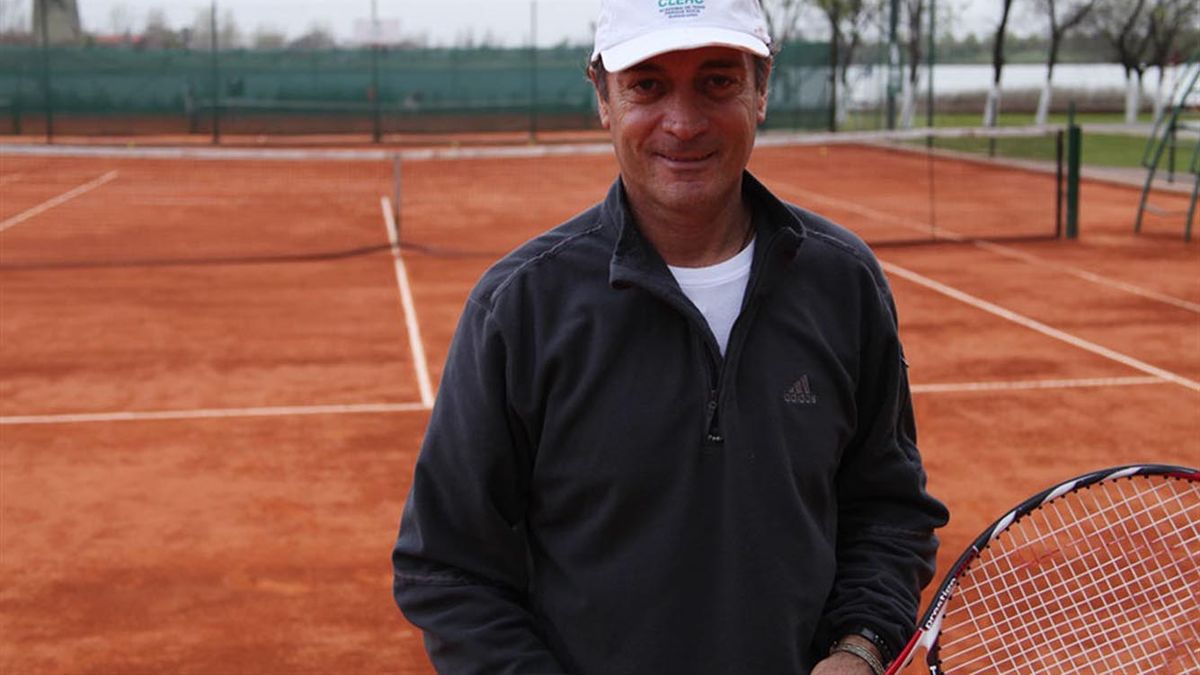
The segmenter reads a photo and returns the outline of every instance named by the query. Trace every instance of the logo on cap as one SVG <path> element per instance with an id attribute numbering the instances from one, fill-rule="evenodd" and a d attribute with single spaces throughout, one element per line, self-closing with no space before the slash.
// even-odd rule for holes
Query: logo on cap
<path id="1" fill-rule="evenodd" d="M 705 9 L 705 0 L 656 0 L 660 13 L 669 19 L 688 18 L 700 16 Z"/>

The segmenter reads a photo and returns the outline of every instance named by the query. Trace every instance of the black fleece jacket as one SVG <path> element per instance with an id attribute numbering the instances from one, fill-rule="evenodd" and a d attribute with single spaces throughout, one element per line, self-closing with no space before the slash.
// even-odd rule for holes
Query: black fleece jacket
<path id="1" fill-rule="evenodd" d="M 758 244 L 745 300 L 723 360 L 710 329 L 633 222 L 619 179 L 604 202 L 518 249 L 491 268 L 471 293 L 452 345 L 393 553 L 395 599 L 409 620 L 425 632 L 427 652 L 443 673 L 689 673 L 807 673 L 826 653 L 833 638 L 860 625 L 870 626 L 897 650 L 913 627 L 920 589 L 930 580 L 937 541 L 932 531 L 948 519 L 944 507 L 925 492 L 893 302 L 884 276 L 866 245 L 838 225 L 779 201 L 747 172 L 743 190 L 753 210 Z"/>

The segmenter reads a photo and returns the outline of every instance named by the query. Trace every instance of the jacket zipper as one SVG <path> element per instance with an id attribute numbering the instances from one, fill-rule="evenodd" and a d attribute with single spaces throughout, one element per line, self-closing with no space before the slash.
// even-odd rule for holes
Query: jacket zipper
<path id="1" fill-rule="evenodd" d="M 719 349 L 714 352 L 715 344 L 712 340 L 702 340 L 706 343 L 714 343 L 708 347 L 710 376 L 715 378 L 715 385 L 710 389 L 707 405 L 706 443 L 720 445 L 724 443 L 724 435 L 720 425 L 720 403 L 725 386 L 726 367 L 735 354 L 736 349 L 739 353 L 743 339 L 738 328 L 739 324 L 752 320 L 754 312 L 758 305 L 757 292 L 760 282 L 766 271 L 765 266 L 771 263 L 770 254 L 779 236 L 776 232 L 766 244 L 767 248 L 763 253 L 763 264 L 757 269 L 746 290 L 745 296 L 748 300 L 737 317 L 732 328 L 725 358 L 721 359 Z"/>

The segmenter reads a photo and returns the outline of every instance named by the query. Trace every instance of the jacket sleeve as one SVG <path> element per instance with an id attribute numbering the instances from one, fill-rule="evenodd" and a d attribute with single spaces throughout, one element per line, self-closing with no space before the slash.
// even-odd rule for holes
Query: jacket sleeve
<path id="1" fill-rule="evenodd" d="M 414 478 L 392 555 L 394 598 L 406 617 L 425 632 L 426 650 L 439 673 L 564 673 L 542 640 L 528 604 L 527 556 L 523 525 L 532 452 L 508 403 L 508 356 L 503 337 L 488 309 L 473 299 L 467 305 L 454 338 L 437 399 L 415 469 Z"/>
<path id="2" fill-rule="evenodd" d="M 856 434 L 844 454 L 836 476 L 838 497 L 837 575 L 815 648 L 825 650 L 834 640 L 861 627 L 869 627 L 887 642 L 894 657 L 912 634 L 919 606 L 921 589 L 932 579 L 938 542 L 933 530 L 946 524 L 949 515 L 945 507 L 925 491 L 925 475 L 916 443 L 916 432 L 908 380 L 891 294 L 880 270 L 875 268 L 877 286 L 867 296 L 863 327 L 860 377 L 858 382 Z"/>

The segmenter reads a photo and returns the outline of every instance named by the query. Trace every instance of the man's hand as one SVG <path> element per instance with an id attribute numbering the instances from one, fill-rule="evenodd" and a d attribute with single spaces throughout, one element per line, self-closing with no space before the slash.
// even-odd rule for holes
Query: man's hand
<path id="1" fill-rule="evenodd" d="M 810 675 L 874 675 L 871 667 L 862 659 L 852 654 L 842 652 L 838 652 L 820 661 L 813 669 Z"/>

